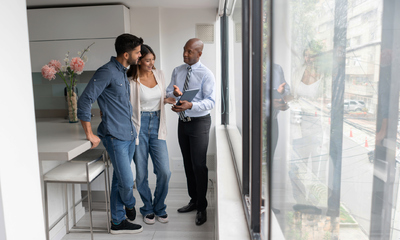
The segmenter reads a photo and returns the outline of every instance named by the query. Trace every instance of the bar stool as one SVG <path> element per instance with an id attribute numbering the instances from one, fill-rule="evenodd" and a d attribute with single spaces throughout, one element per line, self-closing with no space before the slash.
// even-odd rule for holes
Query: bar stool
<path id="1" fill-rule="evenodd" d="M 93 240 L 93 230 L 95 229 L 106 230 L 108 234 L 110 231 L 109 198 L 109 178 L 108 173 L 109 162 L 106 158 L 106 151 L 103 149 L 91 149 L 71 160 L 56 167 L 44 175 L 44 186 L 45 208 L 46 232 L 46 238 L 49 240 L 49 233 L 51 229 L 65 217 L 66 217 L 66 232 L 69 233 L 69 216 L 68 197 L 67 184 L 72 184 L 73 214 L 73 221 L 74 225 L 72 229 L 84 229 L 76 226 L 75 207 L 87 197 L 88 199 L 88 204 L 90 219 L 90 224 L 89 229 L 83 228 L 86 230 L 90 230 L 92 240 Z M 103 173 L 104 173 L 105 185 L 105 198 L 107 218 L 107 229 L 103 228 L 93 228 L 92 209 L 91 183 Z M 49 227 L 48 199 L 47 186 L 48 183 L 65 183 L 65 204 L 66 212 Z M 88 194 L 75 203 L 75 192 L 74 185 L 76 184 L 87 184 Z"/>

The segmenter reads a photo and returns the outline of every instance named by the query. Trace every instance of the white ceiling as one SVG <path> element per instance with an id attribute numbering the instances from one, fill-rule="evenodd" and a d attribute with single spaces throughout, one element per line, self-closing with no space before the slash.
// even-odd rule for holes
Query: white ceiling
<path id="1" fill-rule="evenodd" d="M 218 8 L 219 0 L 26 0 L 27 6 L 29 8 L 49 7 L 72 6 L 86 5 L 107 4 L 123 4 L 129 8 L 140 7 L 151 7 L 174 8 Z"/>

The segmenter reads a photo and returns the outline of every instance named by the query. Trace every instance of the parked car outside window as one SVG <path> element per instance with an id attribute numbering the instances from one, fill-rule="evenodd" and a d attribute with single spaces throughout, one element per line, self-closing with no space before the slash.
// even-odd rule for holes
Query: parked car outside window
<path id="1" fill-rule="evenodd" d="M 364 101 L 360 100 L 351 100 L 345 99 L 343 104 L 345 112 L 352 111 L 360 112 L 364 110 L 362 109 L 365 109 L 365 105 Z M 329 103 L 328 105 L 327 103 L 327 108 L 330 109 L 331 109 L 331 103 Z"/>

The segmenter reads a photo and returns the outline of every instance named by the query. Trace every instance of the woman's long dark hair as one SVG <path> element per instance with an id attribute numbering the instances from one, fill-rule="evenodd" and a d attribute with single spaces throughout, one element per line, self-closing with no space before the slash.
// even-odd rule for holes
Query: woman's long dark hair
<path id="1" fill-rule="evenodd" d="M 127 72 L 127 76 L 129 77 L 133 77 L 133 80 L 136 81 L 138 77 L 139 71 L 139 67 L 141 67 L 137 64 L 132 64 Z M 150 53 L 153 54 L 154 58 L 155 61 L 156 57 L 156 56 L 154 52 L 151 47 L 145 44 L 144 44 L 142 45 L 141 46 L 141 56 L 138 61 L 138 62 L 148 54 Z M 154 65 L 153 68 L 154 69 L 155 69 Z"/>

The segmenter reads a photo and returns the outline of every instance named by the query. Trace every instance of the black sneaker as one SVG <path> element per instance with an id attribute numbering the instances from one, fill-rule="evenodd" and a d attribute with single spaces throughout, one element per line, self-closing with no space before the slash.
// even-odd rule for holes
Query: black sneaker
<path id="1" fill-rule="evenodd" d="M 168 223 L 169 219 L 168 218 L 168 214 L 164 214 L 166 215 L 158 216 L 157 215 L 157 220 L 162 223 Z"/>
<path id="2" fill-rule="evenodd" d="M 143 221 L 147 224 L 150 224 L 151 225 L 155 223 L 155 217 L 154 213 L 150 213 L 152 214 L 148 214 L 143 217 Z"/>
<path id="3" fill-rule="evenodd" d="M 139 233 L 143 231 L 143 227 L 140 225 L 131 223 L 125 219 L 120 224 L 116 225 L 115 224 L 111 222 L 111 234 L 130 234 Z"/>
<path id="4" fill-rule="evenodd" d="M 129 221 L 131 222 L 135 220 L 136 216 L 136 211 L 134 206 L 133 208 L 129 210 L 130 209 L 125 208 L 126 214 L 126 216 L 128 220 Z"/>

